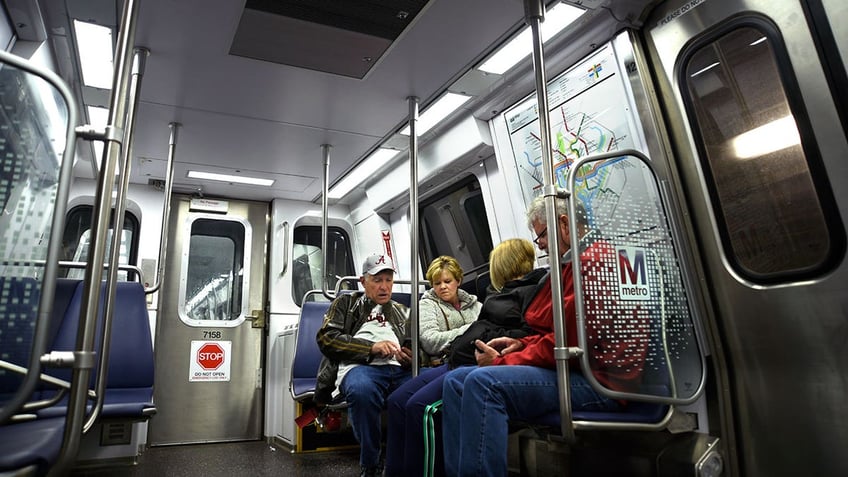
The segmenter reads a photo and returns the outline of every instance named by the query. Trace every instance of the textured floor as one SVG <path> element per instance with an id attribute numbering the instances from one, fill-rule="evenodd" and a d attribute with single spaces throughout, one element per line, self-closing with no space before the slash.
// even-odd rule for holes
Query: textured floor
<path id="1" fill-rule="evenodd" d="M 285 449 L 274 447 L 263 441 L 157 447 L 147 449 L 140 458 L 138 465 L 73 471 L 73 477 L 103 477 L 107 476 L 128 477 L 146 476 L 159 477 L 219 477 L 229 476 L 342 477 L 359 475 L 358 450 L 347 451 L 294 454 Z"/>

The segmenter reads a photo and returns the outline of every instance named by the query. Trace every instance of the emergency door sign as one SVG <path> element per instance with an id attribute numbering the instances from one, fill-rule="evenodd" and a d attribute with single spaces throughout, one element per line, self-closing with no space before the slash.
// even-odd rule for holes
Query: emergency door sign
<path id="1" fill-rule="evenodd" d="M 191 343 L 189 377 L 189 382 L 200 381 L 230 381 L 231 357 L 232 341 L 203 341 L 193 340 Z"/>

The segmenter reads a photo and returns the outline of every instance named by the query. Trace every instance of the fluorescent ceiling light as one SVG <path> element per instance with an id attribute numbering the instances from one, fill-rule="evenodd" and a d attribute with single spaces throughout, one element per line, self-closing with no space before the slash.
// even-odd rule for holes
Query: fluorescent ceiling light
<path id="1" fill-rule="evenodd" d="M 379 148 L 355 168 L 328 192 L 328 198 L 335 199 L 341 199 L 355 187 L 359 185 L 362 181 L 371 176 L 390 159 L 398 153 L 397 149 Z"/>
<path id="2" fill-rule="evenodd" d="M 189 170 L 187 176 L 190 178 L 210 180 L 239 183 L 245 184 L 265 186 L 269 187 L 274 184 L 275 180 L 269 179 L 257 178 L 245 176 L 241 176 Z"/>
<path id="3" fill-rule="evenodd" d="M 732 146 L 736 156 L 741 159 L 747 159 L 757 157 L 786 148 L 800 144 L 800 137 L 793 115 L 788 115 L 779 119 L 753 129 L 737 136 L 730 140 Z"/>
<path id="4" fill-rule="evenodd" d="M 492 55 L 476 69 L 483 71 L 498 74 L 504 73 L 532 53 L 532 33 L 529 27 L 525 27 L 520 33 Z M 562 3 L 558 3 L 546 12 L 544 22 L 541 23 L 541 35 L 543 43 L 557 34 L 583 14 L 585 10 Z"/>
<path id="5" fill-rule="evenodd" d="M 446 117 L 452 113 L 471 98 L 470 96 L 448 92 L 424 111 L 420 116 L 417 123 L 417 135 L 423 134 L 433 127 Z M 410 135 L 410 129 L 407 125 L 399 134 L 406 135 Z"/>
<path id="6" fill-rule="evenodd" d="M 701 69 L 690 75 L 691 79 L 706 72 L 712 69 L 720 64 L 719 62 L 715 62 Z"/>
<path id="7" fill-rule="evenodd" d="M 83 79 L 83 83 L 87 86 L 104 89 L 112 88 L 113 71 L 112 32 L 111 28 L 85 22 L 74 20 L 75 35 L 76 39 Z"/>

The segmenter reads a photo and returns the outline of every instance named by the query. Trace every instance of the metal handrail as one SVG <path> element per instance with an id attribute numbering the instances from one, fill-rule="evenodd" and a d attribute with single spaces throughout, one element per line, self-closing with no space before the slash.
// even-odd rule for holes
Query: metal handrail
<path id="1" fill-rule="evenodd" d="M 148 289 L 145 289 L 145 294 L 150 294 L 158 291 L 164 278 L 165 266 L 165 261 L 167 257 L 168 230 L 168 226 L 171 204 L 171 199 L 173 187 L 173 177 L 175 150 L 177 142 L 179 123 L 171 122 L 169 126 L 170 131 L 168 161 L 167 161 L 163 203 L 162 222 L 160 228 L 160 247 L 157 265 L 156 283 Z"/>
<path id="2" fill-rule="evenodd" d="M 571 391 L 568 370 L 568 361 L 579 350 L 567 348 L 564 337 L 562 279 L 562 264 L 559 258 L 562 254 L 559 244 L 558 218 L 555 203 L 557 192 L 552 154 L 548 113 L 547 85 L 544 62 L 543 42 L 541 36 L 541 24 L 544 20 L 545 10 L 544 2 L 540 0 L 524 0 L 525 21 L 531 29 L 533 41 L 533 59 L 542 159 L 544 184 L 542 188 L 546 206 L 546 222 L 548 226 L 548 247 L 549 255 L 554 258 L 551 262 L 550 284 L 551 288 L 554 328 L 556 338 L 554 352 L 558 377 L 558 387 L 562 437 L 570 443 L 575 441 L 575 433 L 571 424 L 572 416 L 570 395 Z"/>
<path id="3" fill-rule="evenodd" d="M 130 55 L 134 42 L 139 1 L 125 0 L 115 53 L 113 78 L 103 160 L 99 172 L 96 190 L 92 240 L 89 245 L 88 257 L 92 265 L 87 268 L 84 279 L 79 328 L 76 347 L 78 360 L 75 362 L 62 447 L 57 462 L 48 475 L 65 475 L 77 456 L 81 439 L 86 397 L 84 391 L 87 386 L 94 363 L 93 354 L 105 252 L 105 241 L 109 226 L 111 207 L 111 194 L 115 181 L 115 171 L 123 141 L 123 126 L 126 121 L 125 109 L 129 87 L 131 62 Z M 109 295 L 114 295 L 114 284 L 106 284 Z M 119 196 L 126 191 L 119 191 Z"/>
<path id="4" fill-rule="evenodd" d="M 126 196 L 128 191 L 132 160 L 132 148 L 136 110 L 139 100 L 140 85 L 149 51 L 142 48 L 135 48 L 133 56 L 133 62 L 126 117 L 125 122 L 125 140 L 122 150 L 122 160 L 121 181 L 116 198 L 115 209 L 115 224 L 113 228 L 111 246 L 110 263 L 120 263 L 120 240 L 121 228 L 117 224 L 123 224 L 126 208 Z M 102 410 L 104 402 L 110 350 L 112 326 L 115 304 L 117 276 L 118 268 L 109 268 L 109 277 L 107 286 L 109 290 L 106 296 L 103 324 L 100 338 L 101 348 L 95 386 L 97 396 L 93 405 L 91 412 L 82 428 L 83 433 L 89 432 Z"/>
<path id="5" fill-rule="evenodd" d="M 407 98 L 409 111 L 408 115 L 409 137 L 409 166 L 410 170 L 409 199 L 410 252 L 411 290 L 417 290 L 419 285 L 419 272 L 418 249 L 419 233 L 418 210 L 418 139 L 417 126 L 419 111 L 419 98 L 411 96 Z M 418 356 L 419 348 L 419 308 L 418 300 L 411 300 L 409 322 L 412 355 L 412 376 L 418 376 L 419 362 Z"/>

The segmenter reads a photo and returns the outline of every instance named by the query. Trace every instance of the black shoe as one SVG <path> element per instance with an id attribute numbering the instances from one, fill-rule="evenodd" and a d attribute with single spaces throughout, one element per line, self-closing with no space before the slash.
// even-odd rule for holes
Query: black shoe
<path id="1" fill-rule="evenodd" d="M 373 467 L 361 467 L 360 477 L 382 477 L 382 469 L 378 465 Z"/>

